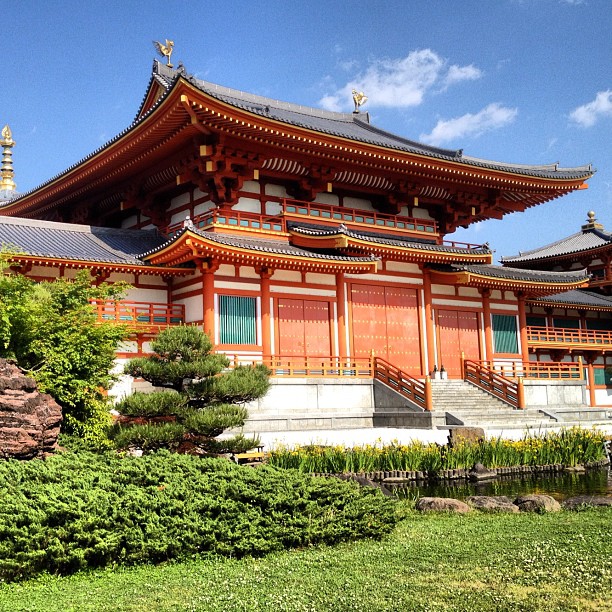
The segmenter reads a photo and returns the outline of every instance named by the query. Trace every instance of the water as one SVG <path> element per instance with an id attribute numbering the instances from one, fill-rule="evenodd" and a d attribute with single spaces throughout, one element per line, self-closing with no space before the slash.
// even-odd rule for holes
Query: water
<path id="1" fill-rule="evenodd" d="M 400 485 L 385 485 L 401 497 L 421 497 L 430 496 L 463 499 L 471 495 L 506 496 L 513 498 L 519 495 L 535 493 L 549 495 L 559 501 L 581 495 L 604 496 L 612 496 L 612 471 L 605 468 L 579 474 L 573 473 L 538 475 L 527 474 L 523 475 L 501 476 L 494 480 L 482 483 L 474 483 L 464 480 L 432 482 L 412 482 Z"/>

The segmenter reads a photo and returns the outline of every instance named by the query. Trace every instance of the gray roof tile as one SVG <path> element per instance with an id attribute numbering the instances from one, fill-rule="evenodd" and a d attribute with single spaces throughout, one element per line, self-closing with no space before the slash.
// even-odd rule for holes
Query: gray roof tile
<path id="1" fill-rule="evenodd" d="M 10 217 L 0 217 L 0 244 L 29 255 L 51 259 L 62 259 L 106 263 L 143 265 L 137 257 L 138 253 L 163 243 L 166 239 L 157 230 L 134 230 L 98 227 Z"/>
<path id="2" fill-rule="evenodd" d="M 492 264 L 469 264 L 463 265 L 459 264 L 445 265 L 432 265 L 430 267 L 439 271 L 454 272 L 464 271 L 488 277 L 509 280 L 532 282 L 559 283 L 559 284 L 574 283 L 588 280 L 588 275 L 586 270 L 580 270 L 564 272 L 555 272 L 536 270 L 531 270 L 499 266 Z"/>
<path id="3" fill-rule="evenodd" d="M 607 296 L 586 290 L 572 290 L 566 292 L 549 296 L 545 296 L 535 299 L 536 302 L 555 303 L 566 305 L 570 305 L 585 306 L 599 308 L 608 308 L 612 309 L 612 296 Z"/>

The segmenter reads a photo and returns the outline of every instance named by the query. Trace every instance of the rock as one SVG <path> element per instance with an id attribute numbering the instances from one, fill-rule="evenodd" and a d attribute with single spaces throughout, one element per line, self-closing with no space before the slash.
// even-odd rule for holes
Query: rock
<path id="1" fill-rule="evenodd" d="M 62 415 L 61 408 L 50 395 L 38 393 L 35 381 L 31 378 L 24 375 L 20 368 L 0 358 L 0 457 L 22 459 L 41 458 L 56 450 Z"/>
<path id="2" fill-rule="evenodd" d="M 479 510 L 490 512 L 505 512 L 518 513 L 519 509 L 517 505 L 513 504 L 509 497 L 503 496 L 470 496 L 465 499 L 467 504 Z"/>
<path id="3" fill-rule="evenodd" d="M 579 465 L 569 466 L 564 466 L 563 471 L 569 473 L 582 473 L 586 472 L 586 469 L 584 465 L 583 465 L 577 464 Z"/>
<path id="4" fill-rule="evenodd" d="M 334 476 L 341 480 L 349 481 L 353 481 L 357 483 L 361 486 L 375 488 L 380 490 L 384 495 L 389 497 L 393 497 L 393 493 L 391 491 L 381 484 L 362 476 L 354 474 L 338 474 Z"/>
<path id="5" fill-rule="evenodd" d="M 612 507 L 612 496 L 596 496 L 582 495 L 563 500 L 562 505 L 564 508 L 572 510 L 587 506 L 608 507 Z"/>
<path id="6" fill-rule="evenodd" d="M 479 427 L 454 427 L 449 430 L 448 441 L 449 447 L 454 447 L 463 443 L 474 444 L 484 441 L 485 437 L 484 429 Z"/>
<path id="7" fill-rule="evenodd" d="M 480 463 L 476 463 L 473 467 L 468 473 L 468 479 L 471 481 L 477 482 L 485 480 L 489 480 L 497 478 L 497 472 L 494 470 L 490 470 Z"/>
<path id="8" fill-rule="evenodd" d="M 425 512 L 437 511 L 440 512 L 467 513 L 471 511 L 471 507 L 467 504 L 459 500 L 451 498 L 431 497 L 423 497 L 418 500 L 415 507 L 418 511 Z"/>
<path id="9" fill-rule="evenodd" d="M 514 504 L 518 506 L 521 512 L 536 512 L 540 513 L 561 511 L 561 506 L 555 499 L 550 496 L 542 494 L 531 494 L 517 497 L 514 501 Z"/>

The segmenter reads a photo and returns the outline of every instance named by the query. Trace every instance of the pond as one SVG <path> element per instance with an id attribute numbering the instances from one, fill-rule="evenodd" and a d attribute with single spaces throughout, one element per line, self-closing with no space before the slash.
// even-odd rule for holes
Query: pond
<path id="1" fill-rule="evenodd" d="M 572 497 L 582 495 L 612 496 L 612 472 L 608 468 L 590 470 L 585 473 L 568 473 L 549 475 L 535 475 L 531 474 L 507 476 L 501 476 L 494 480 L 478 483 L 469 482 L 465 480 L 427 482 L 419 481 L 398 485 L 384 485 L 399 496 L 408 498 L 429 496 L 446 497 L 461 499 L 473 495 L 502 496 L 515 497 L 519 495 L 532 493 L 547 494 L 560 501 Z"/>

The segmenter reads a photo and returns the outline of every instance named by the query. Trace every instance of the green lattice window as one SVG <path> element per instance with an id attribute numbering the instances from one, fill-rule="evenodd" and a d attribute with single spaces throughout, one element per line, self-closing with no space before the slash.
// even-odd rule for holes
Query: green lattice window
<path id="1" fill-rule="evenodd" d="M 594 381 L 595 385 L 604 385 L 608 387 L 612 387 L 612 371 L 604 367 L 594 367 Z"/>
<path id="2" fill-rule="evenodd" d="M 546 326 L 546 317 L 542 315 L 527 315 L 526 320 L 527 326 L 531 326 L 544 327 Z"/>
<path id="3" fill-rule="evenodd" d="M 256 344 L 256 299 L 251 297 L 224 295 L 219 295 L 219 331 L 221 344 Z"/>
<path id="4" fill-rule="evenodd" d="M 518 342 L 517 325 L 516 316 L 492 314 L 492 325 L 494 345 L 494 349 L 495 353 L 505 353 L 518 354 Z"/>
<path id="5" fill-rule="evenodd" d="M 580 322 L 578 319 L 558 318 L 554 318 L 553 323 L 554 327 L 560 328 L 571 329 L 580 329 Z"/>
<path id="6" fill-rule="evenodd" d="M 591 330 L 606 331 L 612 331 L 612 318 L 608 319 L 586 319 L 586 325 L 587 329 Z"/>

